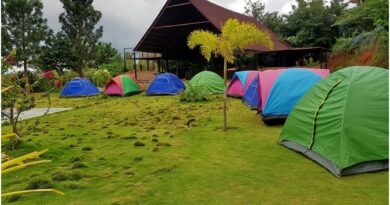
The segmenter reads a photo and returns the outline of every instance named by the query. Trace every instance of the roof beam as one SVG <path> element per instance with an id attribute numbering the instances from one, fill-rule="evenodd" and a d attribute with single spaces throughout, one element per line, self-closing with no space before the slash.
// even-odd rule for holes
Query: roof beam
<path id="1" fill-rule="evenodd" d="M 169 28 L 180 27 L 193 25 L 202 24 L 211 23 L 208 21 L 201 21 L 197 22 L 188 23 L 180 24 L 170 25 L 162 26 L 154 27 L 151 29 L 162 29 Z"/>
<path id="2" fill-rule="evenodd" d="M 186 3 L 176 4 L 169 6 L 165 7 L 167 8 L 171 8 L 183 6 L 191 5 L 191 3 L 189 2 Z"/>

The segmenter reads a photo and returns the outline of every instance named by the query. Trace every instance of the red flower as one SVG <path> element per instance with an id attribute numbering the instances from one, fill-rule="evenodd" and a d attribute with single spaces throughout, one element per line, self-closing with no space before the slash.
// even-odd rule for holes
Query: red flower
<path id="1" fill-rule="evenodd" d="M 50 80 L 54 79 L 55 77 L 54 73 L 51 71 L 45 71 L 47 72 L 43 72 L 42 75 L 43 78 L 46 78 Z"/>
<path id="2" fill-rule="evenodd" d="M 59 80 L 55 80 L 55 85 L 57 88 L 61 88 L 63 84 L 62 80 L 60 78 Z"/>

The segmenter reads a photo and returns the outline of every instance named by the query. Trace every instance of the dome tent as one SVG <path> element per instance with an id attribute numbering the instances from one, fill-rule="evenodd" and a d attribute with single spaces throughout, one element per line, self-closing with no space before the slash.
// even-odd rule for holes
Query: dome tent
<path id="1" fill-rule="evenodd" d="M 224 80 L 217 74 L 213 72 L 209 71 L 202 71 L 194 76 L 188 83 L 188 88 L 189 88 L 196 92 L 202 92 L 206 94 L 215 94 L 224 93 L 225 86 L 224 85 Z M 186 89 L 186 91 L 188 90 L 190 89 Z"/>
<path id="2" fill-rule="evenodd" d="M 244 96 L 246 90 L 249 86 L 249 84 L 248 82 L 253 80 L 254 77 L 258 75 L 259 71 L 237 71 L 239 72 L 235 72 L 231 81 L 227 89 L 227 95 L 231 97 L 237 97 L 239 98 Z"/>
<path id="3" fill-rule="evenodd" d="M 257 73 L 249 84 L 249 85 L 245 91 L 243 98 L 243 102 L 249 107 L 252 109 L 257 109 L 259 105 L 260 98 L 259 97 L 259 73 Z"/>
<path id="4" fill-rule="evenodd" d="M 302 69 L 286 69 L 276 78 L 270 91 L 261 114 L 263 121 L 267 124 L 279 124 L 283 123 L 292 109 L 300 98 L 313 86 L 319 81 L 320 81 L 322 77 L 308 70 Z"/>
<path id="5" fill-rule="evenodd" d="M 110 82 L 106 84 L 105 90 L 105 94 L 109 95 L 126 96 L 139 93 L 141 92 L 140 86 L 138 82 L 132 76 L 125 74 L 127 75 L 119 75 L 115 77 L 112 78 Z"/>
<path id="6" fill-rule="evenodd" d="M 92 84 L 89 80 L 82 78 L 75 78 L 73 79 L 65 85 L 60 95 L 62 97 L 75 97 L 90 96 L 97 95 L 101 92 L 97 89 L 97 87 Z"/>
<path id="7" fill-rule="evenodd" d="M 317 84 L 301 98 L 289 116 L 282 130 L 279 141 L 284 146 L 301 153 L 323 166 L 336 176 L 340 176 L 388 169 L 388 70 L 376 67 L 356 66 L 339 70 Z"/>
<path id="8" fill-rule="evenodd" d="M 183 82 L 175 75 L 171 73 L 162 73 L 157 76 L 152 82 L 148 88 L 146 92 L 147 95 L 174 95 L 185 89 L 185 86 Z"/>
<path id="9" fill-rule="evenodd" d="M 244 88 L 246 84 L 246 82 L 247 76 L 249 72 L 247 71 L 238 71 L 240 72 L 235 72 L 231 81 L 228 87 L 227 91 L 227 95 L 233 97 L 242 97 Z"/>
<path id="10" fill-rule="evenodd" d="M 328 69 L 308 68 L 289 68 L 285 69 L 277 69 L 267 70 L 260 72 L 259 77 L 259 97 L 260 99 L 259 104 L 258 111 L 263 111 L 267 103 L 268 97 L 276 79 L 284 72 L 287 70 L 292 70 L 296 69 L 307 70 L 317 74 L 318 75 L 322 78 L 324 78 L 328 76 L 330 72 Z"/>

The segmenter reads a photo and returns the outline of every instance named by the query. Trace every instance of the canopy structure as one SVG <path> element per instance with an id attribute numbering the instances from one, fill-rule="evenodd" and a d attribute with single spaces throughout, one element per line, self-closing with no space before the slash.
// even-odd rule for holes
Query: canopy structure
<path id="1" fill-rule="evenodd" d="M 82 78 L 75 78 L 66 84 L 62 91 L 60 95 L 62 97 L 75 97 L 90 96 L 97 95 L 101 92 L 97 89 L 97 87 L 92 84 L 89 80 Z"/>
<path id="2" fill-rule="evenodd" d="M 109 95 L 126 96 L 139 93 L 141 92 L 140 86 L 137 80 L 135 80 L 131 75 L 125 74 L 127 75 L 119 75 L 113 78 L 112 79 L 106 86 L 105 90 L 105 94 Z"/>
<path id="3" fill-rule="evenodd" d="M 230 18 L 237 19 L 242 22 L 247 22 L 255 24 L 260 29 L 270 33 L 273 41 L 275 50 L 282 50 L 289 49 L 289 45 L 279 39 L 276 34 L 255 19 L 245 15 L 231 11 L 205 0 L 168 0 L 152 24 L 133 50 L 143 52 L 161 53 L 163 58 L 168 59 L 184 59 L 201 58 L 199 51 L 189 49 L 187 45 L 187 38 L 192 31 L 199 29 L 207 30 L 216 33 L 220 33 L 223 24 Z M 258 52 L 261 51 L 269 51 L 271 50 L 261 45 L 258 45 L 247 48 L 248 51 Z"/>
<path id="4" fill-rule="evenodd" d="M 188 88 L 187 90 L 191 89 L 196 92 L 207 94 L 217 94 L 224 93 L 224 88 L 225 88 L 224 84 L 224 80 L 217 74 L 213 72 L 209 71 L 202 71 L 194 76 L 188 83 Z"/>
<path id="5" fill-rule="evenodd" d="M 389 114 L 388 87 L 388 70 L 375 67 L 357 66 L 342 69 L 332 74 L 327 78 L 318 83 L 302 97 L 291 112 L 283 128 L 279 140 L 281 144 L 310 158 L 323 166 L 338 177 L 346 175 L 382 170 L 388 168 L 388 118 Z"/>
<path id="6" fill-rule="evenodd" d="M 147 95 L 174 95 L 185 89 L 185 86 L 183 82 L 175 75 L 171 73 L 162 73 L 157 76 L 152 82 L 148 88 L 146 92 Z"/>

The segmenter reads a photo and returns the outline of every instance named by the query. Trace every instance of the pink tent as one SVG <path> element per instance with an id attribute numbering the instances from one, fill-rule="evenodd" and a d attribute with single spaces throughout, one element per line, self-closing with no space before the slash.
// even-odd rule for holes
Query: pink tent
<path id="1" fill-rule="evenodd" d="M 229 85 L 227 92 L 227 95 L 233 97 L 241 97 L 243 93 L 243 89 L 242 82 L 238 79 L 240 78 L 234 77 L 236 78 L 233 78 Z"/>
<path id="2" fill-rule="evenodd" d="M 266 104 L 269 93 L 271 90 L 275 80 L 277 79 L 282 72 L 286 70 L 287 69 L 275 69 L 273 70 L 267 70 L 260 72 L 259 77 L 259 85 L 260 83 L 259 95 L 260 99 L 259 100 L 259 105 L 258 110 L 261 111 L 263 110 Z M 327 77 L 330 73 L 329 69 L 308 68 L 298 68 L 308 70 L 317 74 L 323 78 Z M 287 68 L 290 69 L 296 69 L 294 68 Z"/>

